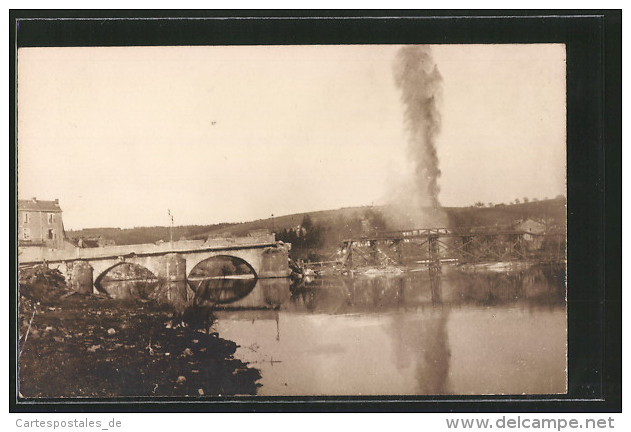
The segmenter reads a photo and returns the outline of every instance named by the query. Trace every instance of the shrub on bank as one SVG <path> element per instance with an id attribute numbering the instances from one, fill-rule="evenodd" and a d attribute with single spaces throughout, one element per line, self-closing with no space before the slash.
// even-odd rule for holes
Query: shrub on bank
<path id="1" fill-rule="evenodd" d="M 40 265 L 33 267 L 19 270 L 19 296 L 37 302 L 49 302 L 58 299 L 61 295 L 65 294 L 68 290 L 65 278 L 61 272 L 57 269 L 52 269 L 48 268 L 44 265 Z"/>

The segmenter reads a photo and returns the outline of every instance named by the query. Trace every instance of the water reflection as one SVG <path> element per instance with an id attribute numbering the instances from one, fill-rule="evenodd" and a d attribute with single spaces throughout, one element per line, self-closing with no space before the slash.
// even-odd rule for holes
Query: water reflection
<path id="1" fill-rule="evenodd" d="M 243 309 L 277 309 L 290 297 L 290 280 L 285 278 L 265 279 L 243 279 L 232 278 L 228 279 L 209 279 L 199 286 L 195 294 L 194 304 L 212 306 L 216 309 L 234 310 Z"/>
<path id="2" fill-rule="evenodd" d="M 410 272 L 395 276 L 326 277 L 304 280 L 290 286 L 288 279 L 260 279 L 248 294 L 232 303 L 223 304 L 216 314 L 215 331 L 240 345 L 236 355 L 262 371 L 260 395 L 351 395 L 564 393 L 566 388 L 566 346 L 565 273 L 563 268 L 542 266 L 510 272 L 465 271 L 444 266 L 441 273 L 429 275 L 427 271 Z"/>
<path id="3" fill-rule="evenodd" d="M 220 276 L 228 271 L 227 263 L 214 260 L 202 264 L 194 274 L 195 292 L 186 286 L 192 282 L 142 278 L 144 269 L 127 266 L 116 267 L 98 282 L 100 289 L 119 296 L 161 296 L 183 305 L 193 304 L 212 309 L 216 318 L 214 329 L 224 338 L 235 341 L 240 347 L 235 355 L 260 370 L 262 376 L 259 394 L 267 395 L 529 394 L 564 393 L 566 388 L 566 340 L 565 269 L 560 266 L 540 266 L 497 272 L 486 269 L 442 267 L 441 271 L 429 272 L 425 269 L 392 275 L 365 275 L 306 278 L 290 285 L 290 279 L 254 279 L 240 263 L 231 262 L 233 274 Z"/>
<path id="4" fill-rule="evenodd" d="M 416 385 L 414 393 L 421 394 L 451 394 L 448 381 L 451 357 L 447 327 L 449 308 L 435 308 L 420 320 L 419 317 L 407 314 L 395 314 L 386 328 L 387 333 L 392 341 L 392 361 L 399 373 L 410 369 Z"/>
<path id="5" fill-rule="evenodd" d="M 368 277 L 327 277 L 303 280 L 291 287 L 291 305 L 285 305 L 290 310 L 304 309 L 310 312 L 339 313 L 384 312 L 426 307 L 432 304 L 493 306 L 507 304 L 562 306 L 565 300 L 565 288 L 564 269 L 547 266 L 541 266 L 522 271 L 497 273 L 485 271 L 481 272 L 461 271 L 457 269 L 443 269 L 442 273 L 431 274 L 426 271 L 412 272 L 394 276 Z"/>
<path id="6" fill-rule="evenodd" d="M 430 268 L 429 274 L 429 280 L 431 303 L 434 307 L 424 315 L 424 319 L 420 320 L 416 316 L 408 314 L 395 314 L 388 329 L 388 333 L 393 341 L 393 362 L 398 370 L 403 370 L 411 364 L 415 364 L 415 379 L 417 386 L 415 391 L 419 394 L 433 394 L 437 395 L 450 393 L 448 379 L 451 353 L 449 347 L 449 339 L 446 327 L 450 309 L 442 306 L 441 280 L 442 276 L 440 269 Z M 403 278 L 399 278 L 399 298 L 404 300 L 404 290 Z"/>
<path id="7" fill-rule="evenodd" d="M 257 279 L 209 279 L 199 282 L 195 296 L 195 302 L 198 304 L 228 304 L 236 302 L 241 299 L 245 298 L 254 288 L 257 282 Z"/>

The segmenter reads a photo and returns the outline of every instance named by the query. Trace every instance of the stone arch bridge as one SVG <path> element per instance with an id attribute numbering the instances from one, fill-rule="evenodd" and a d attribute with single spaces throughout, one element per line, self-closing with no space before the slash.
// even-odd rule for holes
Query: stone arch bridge
<path id="1" fill-rule="evenodd" d="M 58 250 L 38 248 L 30 248 L 20 251 L 18 258 L 20 266 L 35 265 L 45 263 L 52 268 L 57 268 L 66 276 L 66 280 L 76 282 L 76 268 L 89 265 L 91 275 L 91 279 L 81 281 L 84 292 L 87 284 L 91 290 L 95 288 L 94 284 L 110 270 L 122 263 L 128 263 L 143 267 L 156 277 L 168 280 L 187 279 L 192 269 L 200 263 L 211 258 L 220 256 L 237 259 L 247 264 L 257 278 L 279 278 L 288 277 L 291 272 L 288 265 L 288 245 L 275 241 L 274 236 L 270 235 L 263 238 L 239 238 L 178 241 L 158 244 L 144 244 Z M 177 269 L 173 264 L 177 262 Z"/>

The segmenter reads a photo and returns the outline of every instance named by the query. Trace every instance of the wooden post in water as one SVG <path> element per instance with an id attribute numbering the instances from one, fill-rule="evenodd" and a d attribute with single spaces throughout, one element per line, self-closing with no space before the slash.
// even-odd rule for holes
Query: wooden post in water
<path id="1" fill-rule="evenodd" d="M 399 265 L 403 265 L 402 248 L 402 243 L 404 243 L 400 240 L 395 240 L 395 248 L 397 259 Z"/>
<path id="2" fill-rule="evenodd" d="M 347 266 L 352 269 L 353 267 L 353 260 L 352 251 L 353 243 L 351 240 L 348 244 L 348 252 L 346 262 Z"/>
<path id="3" fill-rule="evenodd" d="M 432 303 L 441 303 L 441 276 L 440 247 L 438 235 L 430 235 L 428 238 L 428 246 L 429 254 L 428 258 L 429 262 L 428 267 L 430 279 L 430 284 Z"/>
<path id="4" fill-rule="evenodd" d="M 375 240 L 371 240 L 369 243 L 370 247 L 370 261 L 372 261 L 368 264 L 372 266 L 376 266 L 380 263 L 378 261 L 377 250 L 377 245 Z"/>
<path id="5" fill-rule="evenodd" d="M 440 250 L 439 239 L 438 235 L 430 235 L 428 238 L 428 244 L 429 256 L 428 255 L 429 262 L 429 267 L 440 272 L 441 268 L 440 255 Z"/>

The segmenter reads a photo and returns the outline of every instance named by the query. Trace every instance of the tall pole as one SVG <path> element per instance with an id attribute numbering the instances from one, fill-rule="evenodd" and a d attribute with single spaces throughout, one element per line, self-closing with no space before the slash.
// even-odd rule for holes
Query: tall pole
<path id="1" fill-rule="evenodd" d="M 170 233 L 170 240 L 171 248 L 173 248 L 173 230 L 174 220 L 173 216 L 170 211 L 170 209 L 168 209 L 168 215 L 169 215 L 171 220 Z"/>

